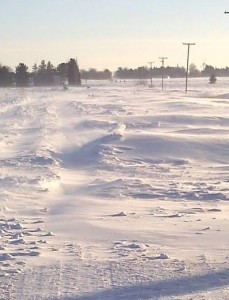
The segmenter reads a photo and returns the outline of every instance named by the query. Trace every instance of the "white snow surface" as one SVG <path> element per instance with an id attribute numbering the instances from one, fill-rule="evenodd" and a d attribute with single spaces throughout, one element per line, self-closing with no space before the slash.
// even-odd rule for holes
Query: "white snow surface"
<path id="1" fill-rule="evenodd" d="M 209 85 L 206 78 L 189 80 L 189 94 L 184 93 L 184 79 L 165 80 L 165 90 L 161 92 L 159 79 L 154 81 L 153 89 L 136 81 L 91 82 L 90 86 L 72 87 L 65 91 L 60 88 L 13 88 L 0 90 L 0 168 L 0 299 L 19 300 L 55 300 L 178 299 L 229 299 L 229 108 L 229 78 L 218 78 L 216 85 Z"/>

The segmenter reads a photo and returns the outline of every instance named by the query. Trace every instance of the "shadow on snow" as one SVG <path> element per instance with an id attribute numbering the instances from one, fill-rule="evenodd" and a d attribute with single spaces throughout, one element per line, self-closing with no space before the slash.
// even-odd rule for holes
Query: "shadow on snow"
<path id="1" fill-rule="evenodd" d="M 122 135 L 114 133 L 112 133 L 89 142 L 86 144 L 78 148 L 69 149 L 65 151 L 66 152 L 58 155 L 57 156 L 58 160 L 62 161 L 61 165 L 68 168 L 83 167 L 89 167 L 94 164 L 99 164 L 104 151 L 106 152 L 107 147 L 110 143 L 119 141 L 122 137 Z"/>
<path id="2" fill-rule="evenodd" d="M 203 275 L 197 275 L 190 277 L 153 282 L 148 284 L 139 284 L 131 286 L 125 287 L 119 287 L 107 290 L 97 292 L 93 294 L 81 296 L 76 296 L 53 298 L 48 300 L 94 300 L 98 299 L 103 300 L 112 300 L 123 299 L 128 300 L 151 299 L 158 299 L 159 297 L 180 296 L 189 294 L 194 293 L 203 292 L 229 286 L 229 270 L 227 269 L 222 271 L 216 272 L 211 272 L 207 274 Z"/>

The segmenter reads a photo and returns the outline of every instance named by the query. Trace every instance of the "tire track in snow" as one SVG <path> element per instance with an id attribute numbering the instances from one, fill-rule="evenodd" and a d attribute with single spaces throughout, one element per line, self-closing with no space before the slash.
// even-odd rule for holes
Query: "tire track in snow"
<path id="1" fill-rule="evenodd" d="M 46 234 L 43 213 L 44 207 L 47 201 L 53 194 L 52 188 L 54 183 L 58 180 L 58 165 L 52 157 L 51 151 L 55 150 L 52 138 L 57 131 L 56 127 L 58 123 L 58 111 L 54 103 L 50 97 L 42 98 L 42 95 L 38 92 L 34 94 L 31 90 L 27 90 L 15 100 L 10 95 L 0 107 L 0 113 L 6 123 L 1 122 L 4 137 L 1 142 L 5 145 L 3 149 L 0 164 L 2 175 L 0 181 L 4 194 L 4 201 L 0 203 L 1 223 L 0 225 L 2 245 L 0 252 L 0 299 L 22 299 L 27 297 L 27 292 L 23 291 L 28 288 L 28 295 L 33 295 L 29 291 L 35 286 L 38 294 L 42 294 L 42 286 L 46 287 L 45 270 L 41 268 L 34 272 L 25 270 L 25 267 L 37 252 L 38 255 L 50 251 L 51 245 L 46 245 L 45 241 L 42 235 Z M 39 222 L 44 224 L 42 226 L 42 231 L 36 231 L 36 221 L 34 215 L 39 217 Z M 19 225 L 25 221 L 23 228 L 11 228 L 17 220 Z M 23 259 L 23 265 L 18 265 L 19 259 Z M 21 218 L 17 216 L 21 214 L 26 216 L 26 218 Z M 33 213 L 33 218 L 27 215 Z M 10 224 L 9 219 L 14 220 Z M 16 273 L 21 271 L 21 275 Z M 38 283 L 40 278 L 41 284 Z M 58 271 L 54 271 L 59 275 Z M 57 282 L 61 282 L 60 278 Z"/>
<path id="2" fill-rule="evenodd" d="M 141 253 L 136 253 L 135 249 L 130 247 L 130 255 L 120 258 L 119 253 L 113 255 L 115 256 L 101 260 L 93 254 L 96 252 L 99 257 L 99 249 L 94 245 L 85 245 L 79 244 L 71 247 L 66 245 L 61 251 L 65 251 L 63 258 L 60 252 L 60 259 L 51 264 L 47 264 L 26 268 L 22 274 L 16 274 L 12 279 L 13 290 L 11 291 L 10 300 L 16 300 L 20 299 L 27 300 L 33 299 L 40 300 L 62 299 L 69 297 L 90 297 L 95 293 L 106 291 L 108 298 L 100 298 L 102 299 L 117 300 L 113 295 L 114 291 L 120 290 L 120 295 L 122 294 L 121 290 L 125 287 L 131 287 L 132 285 L 147 284 L 152 281 L 177 275 L 174 269 L 180 268 L 179 262 L 161 259 L 151 260 L 141 258 Z M 135 291 L 141 293 L 139 289 Z M 126 296 L 124 291 L 123 297 Z M 128 297 L 124 299 L 132 299 Z M 69 258 L 66 260 L 66 255 Z"/>

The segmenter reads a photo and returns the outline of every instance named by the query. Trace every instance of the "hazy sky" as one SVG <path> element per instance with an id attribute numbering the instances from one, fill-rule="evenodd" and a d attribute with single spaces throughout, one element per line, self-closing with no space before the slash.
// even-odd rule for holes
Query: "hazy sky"
<path id="1" fill-rule="evenodd" d="M 81 0 L 0 0 L 0 63 L 14 67 L 20 62 L 25 62 L 30 68 L 34 62 L 40 63 L 41 59 L 50 60 L 55 65 L 77 56 L 80 68 L 91 68 L 103 69 L 106 67 L 113 70 L 120 66 L 134 67 L 147 65 L 147 61 L 154 61 L 156 66 L 160 66 L 159 56 L 167 56 L 166 65 L 186 65 L 187 47 L 182 45 L 183 42 L 193 42 L 197 44 L 191 47 L 190 56 L 190 61 L 196 64 L 199 69 L 205 63 L 215 66 L 229 66 L 229 14 L 224 14 L 224 10 L 229 10 L 229 1 L 222 0 Z"/>

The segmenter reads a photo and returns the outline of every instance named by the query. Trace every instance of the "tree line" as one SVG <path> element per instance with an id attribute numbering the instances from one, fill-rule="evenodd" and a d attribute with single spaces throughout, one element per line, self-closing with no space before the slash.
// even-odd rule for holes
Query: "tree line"
<path id="1" fill-rule="evenodd" d="M 178 66 L 174 67 L 166 66 L 168 67 L 156 67 L 152 68 L 152 69 L 145 66 L 144 66 L 133 69 L 131 68 L 118 68 L 118 70 L 114 73 L 114 77 L 120 79 L 148 79 L 152 77 L 154 78 L 161 77 L 163 72 L 163 75 L 172 78 L 182 78 L 186 76 L 186 69 L 183 67 Z M 229 77 L 229 67 L 223 68 L 216 68 L 210 65 L 205 64 L 203 67 L 203 70 L 200 71 L 196 66 L 196 65 L 192 63 L 189 67 L 189 77 L 208 77 L 212 75 L 213 73 L 215 76 L 224 77 Z"/>
<path id="2" fill-rule="evenodd" d="M 30 73 L 28 70 L 29 68 L 23 63 L 19 63 L 14 72 L 10 67 L 6 66 L 0 65 L 0 87 L 13 86 L 27 86 L 31 85 L 36 86 L 47 86 L 68 84 L 69 85 L 77 86 L 81 85 L 81 80 L 97 80 L 128 79 L 145 79 L 161 77 L 162 73 L 166 76 L 173 78 L 178 78 L 185 77 L 186 73 L 186 68 L 178 66 L 174 67 L 166 66 L 168 67 L 159 67 L 149 68 L 145 66 L 134 68 L 124 68 L 120 67 L 113 73 L 108 69 L 101 71 L 96 70 L 95 68 L 91 68 L 88 70 L 80 70 L 76 59 L 72 58 L 66 63 L 60 63 L 55 67 L 49 60 L 46 64 L 45 60 L 42 60 L 39 65 L 34 64 Z M 205 64 L 200 72 L 193 62 L 189 67 L 189 76 L 192 77 L 210 76 L 213 74 L 216 76 L 229 76 L 229 67 L 223 68 L 216 68 L 210 65 Z"/>
<path id="3" fill-rule="evenodd" d="M 10 67 L 0 65 L 0 87 L 13 86 L 18 86 L 20 87 L 32 85 L 35 86 L 47 86 L 65 84 L 76 86 L 81 85 L 81 78 L 79 69 L 78 64 L 76 59 L 71 58 L 67 63 L 60 63 L 56 68 L 49 60 L 47 63 L 43 59 L 39 65 L 35 63 L 32 68 L 32 72 L 28 72 L 28 67 L 23 63 L 19 63 L 16 67 L 14 72 Z"/>

